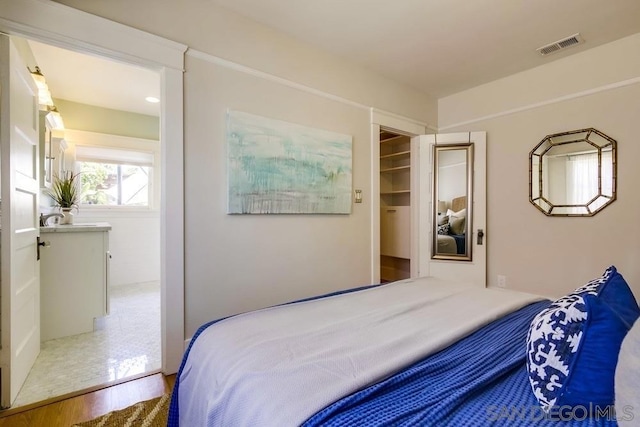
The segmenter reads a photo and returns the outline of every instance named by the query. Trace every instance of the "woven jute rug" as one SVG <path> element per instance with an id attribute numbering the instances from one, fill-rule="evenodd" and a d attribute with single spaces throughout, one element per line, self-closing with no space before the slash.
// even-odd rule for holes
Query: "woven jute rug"
<path id="1" fill-rule="evenodd" d="M 124 409 L 111 412 L 92 420 L 73 425 L 72 427 L 165 427 L 167 424 L 167 420 L 170 401 L 170 394 L 168 393 L 160 397 L 137 403 Z"/>

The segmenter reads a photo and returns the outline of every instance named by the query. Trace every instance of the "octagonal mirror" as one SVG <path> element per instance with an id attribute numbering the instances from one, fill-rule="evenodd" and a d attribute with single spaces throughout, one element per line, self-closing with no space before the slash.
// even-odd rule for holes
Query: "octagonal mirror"
<path id="1" fill-rule="evenodd" d="M 593 128 L 584 129 L 548 135 L 530 152 L 529 158 L 530 190 L 530 202 L 546 215 L 551 216 L 593 216 L 616 199 L 616 140 Z"/>

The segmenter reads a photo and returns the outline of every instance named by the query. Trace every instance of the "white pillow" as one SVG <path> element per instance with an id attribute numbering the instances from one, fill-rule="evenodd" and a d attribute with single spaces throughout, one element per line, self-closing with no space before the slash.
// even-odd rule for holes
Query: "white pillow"
<path id="1" fill-rule="evenodd" d="M 619 354 L 615 375 L 615 411 L 619 427 L 626 427 L 637 426 L 640 419 L 640 320 L 637 320 L 627 334 L 623 340 Z"/>
<path id="2" fill-rule="evenodd" d="M 464 208 L 457 212 L 455 212 L 450 209 L 447 210 L 446 216 L 452 217 L 450 216 L 452 216 L 460 218 L 466 217 L 466 208 Z"/>

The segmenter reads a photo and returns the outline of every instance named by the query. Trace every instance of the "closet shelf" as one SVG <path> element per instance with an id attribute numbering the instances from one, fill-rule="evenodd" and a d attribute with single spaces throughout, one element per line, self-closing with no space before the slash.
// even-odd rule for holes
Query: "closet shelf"
<path id="1" fill-rule="evenodd" d="M 410 194 L 411 191 L 409 190 L 396 190 L 394 191 L 381 191 L 380 194 L 383 195 L 388 195 L 405 194 Z"/>
<path id="2" fill-rule="evenodd" d="M 397 135 L 392 137 L 384 139 L 380 139 L 380 143 L 383 144 L 391 144 L 401 142 L 403 142 L 403 138 L 405 138 L 405 137 L 401 135 Z"/>
<path id="3" fill-rule="evenodd" d="M 409 158 L 410 156 L 410 151 L 402 151 L 400 152 L 389 154 L 379 156 L 381 160 L 386 159 L 394 159 Z"/>
<path id="4" fill-rule="evenodd" d="M 380 170 L 380 173 L 390 173 L 406 171 L 410 170 L 410 166 L 398 166 L 400 167 L 395 167 L 391 168 L 383 169 Z"/>

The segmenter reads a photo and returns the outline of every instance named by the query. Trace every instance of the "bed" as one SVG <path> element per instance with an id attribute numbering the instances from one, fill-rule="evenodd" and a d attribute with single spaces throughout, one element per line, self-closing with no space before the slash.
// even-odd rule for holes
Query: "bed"
<path id="1" fill-rule="evenodd" d="M 451 255 L 458 254 L 457 242 L 451 235 L 447 234 L 437 234 L 437 254 L 446 254 Z"/>
<path id="2" fill-rule="evenodd" d="M 448 209 L 446 213 L 442 213 L 438 221 L 437 232 L 437 247 L 436 254 L 462 255 L 466 253 L 466 220 L 467 196 L 460 196 L 451 200 L 450 205 L 452 207 Z"/>
<path id="3" fill-rule="evenodd" d="M 581 377 L 563 378 L 538 357 L 550 348 L 559 349 L 559 313 L 587 312 L 583 323 L 561 316 L 570 327 L 601 324 L 601 306 L 616 309 L 610 314 L 617 332 L 587 329 L 580 330 L 585 342 L 575 343 L 576 330 L 567 330 L 566 351 L 578 346 L 590 363 L 604 353 L 615 370 L 616 355 L 626 334 L 640 314 L 636 301 L 621 275 L 611 266 L 604 274 L 555 302 L 529 294 L 499 289 L 489 289 L 433 278 L 412 279 L 350 290 L 216 320 L 202 326 L 192 339 L 175 382 L 169 416 L 169 426 L 342 426 L 346 425 L 495 426 L 530 425 L 617 426 L 613 410 L 613 370 L 603 365 L 598 367 L 599 377 L 588 376 L 587 380 L 610 387 L 603 395 L 587 396 L 591 391 L 578 396 L 540 394 L 540 389 L 557 389 L 557 383 L 564 381 L 565 389 L 579 389 Z M 597 414 L 579 398 L 596 403 Z M 587 362 L 571 361 L 572 371 Z M 539 378 L 540 371 L 547 374 L 547 384 Z M 583 417 L 582 409 L 592 411 Z"/>

